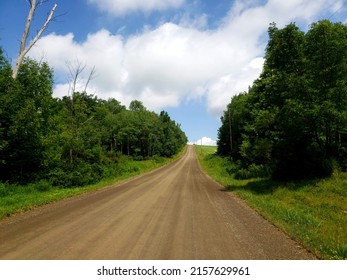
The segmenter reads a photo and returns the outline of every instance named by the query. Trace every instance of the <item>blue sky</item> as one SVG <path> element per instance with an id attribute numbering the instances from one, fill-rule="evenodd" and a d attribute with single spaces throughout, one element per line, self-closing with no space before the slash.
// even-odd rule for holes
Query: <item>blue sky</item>
<path id="1" fill-rule="evenodd" d="M 95 66 L 96 74 L 87 91 L 105 99 L 113 97 L 127 105 L 134 99 L 141 100 L 148 109 L 156 111 L 165 110 L 180 124 L 191 142 L 209 144 L 216 140 L 221 116 L 232 96 L 247 89 L 259 75 L 262 69 L 264 52 L 267 41 L 267 29 L 270 22 L 276 22 L 280 28 L 291 22 L 295 22 L 304 30 L 309 29 L 309 24 L 321 19 L 328 18 L 332 21 L 347 22 L 347 1 L 340 0 L 151 0 L 49 0 L 38 7 L 31 30 L 30 38 L 34 37 L 54 3 L 58 4 L 54 20 L 29 54 L 33 58 L 46 60 L 54 70 L 55 74 L 54 96 L 59 97 L 68 94 L 70 84 L 68 65 L 73 66 L 80 62 L 86 67 L 77 84 L 82 88 L 91 68 Z M 24 0 L 0 0 L 0 43 L 8 59 L 13 63 L 16 58 L 28 11 L 28 2 Z"/>

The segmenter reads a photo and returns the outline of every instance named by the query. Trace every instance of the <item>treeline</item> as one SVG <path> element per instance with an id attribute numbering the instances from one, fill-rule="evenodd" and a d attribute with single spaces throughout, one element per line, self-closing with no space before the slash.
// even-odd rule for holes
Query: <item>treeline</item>
<path id="1" fill-rule="evenodd" d="M 171 157 L 177 153 L 186 145 L 187 139 L 179 124 L 175 123 L 166 112 L 162 111 L 159 115 L 146 109 L 140 101 L 132 101 L 128 109 L 115 99 L 102 100 L 85 92 L 75 92 L 71 95 L 58 99 L 52 97 L 53 77 L 53 72 L 47 63 L 26 59 L 20 68 L 17 78 L 13 80 L 11 67 L 0 48 L 0 181 L 6 182 L 23 183 L 44 180 L 56 186 L 79 186 L 96 182 L 102 178 L 109 177 L 116 175 L 122 170 L 121 159 L 125 157 L 130 157 L 135 160 L 140 160 L 150 158 Z"/>
<path id="2" fill-rule="evenodd" d="M 248 91 L 233 97 L 222 118 L 222 125 L 219 129 L 218 136 L 218 151 L 220 155 L 230 156 L 233 160 L 229 170 L 239 178 L 246 178 L 270 175 L 277 179 L 298 179 L 330 176 L 336 167 L 346 172 L 347 164 L 347 25 L 324 20 L 317 23 L 312 24 L 308 32 L 304 33 L 294 24 L 290 24 L 282 29 L 278 29 L 275 24 L 271 24 L 268 31 L 269 39 L 266 50 L 264 67 L 260 76 Z"/>

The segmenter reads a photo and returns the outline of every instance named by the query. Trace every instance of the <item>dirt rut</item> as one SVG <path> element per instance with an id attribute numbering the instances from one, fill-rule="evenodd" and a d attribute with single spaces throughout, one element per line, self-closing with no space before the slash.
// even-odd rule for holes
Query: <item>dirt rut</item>
<path id="1" fill-rule="evenodd" d="M 21 214 L 6 219 L 0 222 L 0 259 L 138 259 L 142 260 L 153 259 L 314 259 L 315 257 L 247 206 L 244 202 L 230 194 L 201 171 L 193 147 L 189 146 L 184 156 L 175 162 L 160 169 L 114 186 L 111 186 L 93 193 L 55 203 Z"/>

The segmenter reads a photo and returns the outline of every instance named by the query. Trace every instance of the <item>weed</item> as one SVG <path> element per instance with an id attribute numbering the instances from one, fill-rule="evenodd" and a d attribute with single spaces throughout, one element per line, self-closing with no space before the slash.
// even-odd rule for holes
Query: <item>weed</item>
<path id="1" fill-rule="evenodd" d="M 0 197 L 4 197 L 8 195 L 9 191 L 8 192 L 8 188 L 4 183 L 0 183 Z"/>
<path id="2" fill-rule="evenodd" d="M 43 180 L 39 181 L 39 182 L 35 184 L 36 189 L 41 192 L 45 192 L 51 189 L 52 187 L 51 183 L 49 181 L 45 180 Z"/>
<path id="3" fill-rule="evenodd" d="M 90 176 L 83 177 L 77 172 L 66 173 L 62 170 L 59 170 L 54 173 L 50 174 L 50 180 L 43 180 L 27 185 L 15 185 L 0 183 L 0 219 L 4 217 L 9 216 L 19 211 L 25 211 L 34 207 L 97 189 L 114 184 L 124 179 L 143 173 L 150 171 L 178 158 L 184 152 L 182 151 L 177 155 L 170 159 L 157 157 L 153 159 L 138 161 L 133 160 L 129 157 L 123 156 L 118 158 L 117 162 L 106 167 L 101 171 L 105 179 L 101 180 L 97 180 Z M 94 169 L 89 174 L 93 175 Z M 97 184 L 93 182 L 98 181 Z"/>
<path id="4" fill-rule="evenodd" d="M 347 244 L 341 244 L 343 245 L 339 245 L 337 251 L 337 255 L 338 257 L 342 257 L 342 259 L 347 260 Z"/>
<path id="5" fill-rule="evenodd" d="M 239 165 L 236 163 L 230 163 L 229 159 L 216 156 L 210 157 L 207 150 L 198 151 L 199 158 L 201 165 L 209 175 L 228 189 L 243 199 L 255 209 L 274 224 L 281 228 L 295 239 L 299 241 L 314 252 L 320 257 L 324 259 L 347 259 L 347 175 L 346 173 L 336 172 L 329 178 L 322 179 L 302 180 L 287 182 L 279 182 L 267 179 L 255 178 L 257 179 L 241 179 L 237 180 L 236 178 L 249 178 L 253 173 L 257 173 L 258 167 L 253 167 L 239 171 L 239 176 L 232 176 L 231 171 L 235 175 L 235 167 Z"/>

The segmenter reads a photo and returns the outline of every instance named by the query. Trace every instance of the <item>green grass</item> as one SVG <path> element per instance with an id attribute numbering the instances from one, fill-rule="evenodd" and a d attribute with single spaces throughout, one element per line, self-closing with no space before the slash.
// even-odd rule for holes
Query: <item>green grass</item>
<path id="1" fill-rule="evenodd" d="M 236 180 L 226 170 L 231 164 L 228 158 L 224 158 L 213 154 L 214 150 L 209 147 L 202 147 L 198 146 L 196 149 L 198 153 L 198 157 L 203 168 L 208 174 L 235 194 L 243 199 L 263 216 L 309 249 L 322 259 L 347 259 L 347 173 L 335 172 L 332 177 L 325 179 L 288 182 L 277 182 L 261 178 L 245 180 Z"/>
<path id="2" fill-rule="evenodd" d="M 43 205 L 66 198 L 93 191 L 119 182 L 128 178 L 148 172 L 164 165 L 176 159 L 182 155 L 183 151 L 171 159 L 163 158 L 159 158 L 140 161 L 129 160 L 122 162 L 123 166 L 122 167 L 123 173 L 119 176 L 103 180 L 95 184 L 81 187 L 61 188 L 55 187 L 51 187 L 44 182 L 40 182 L 33 184 L 23 186 L 19 185 L 11 185 L 0 182 L 0 219 L 14 214 L 20 212 L 26 211 L 34 208 Z"/>

